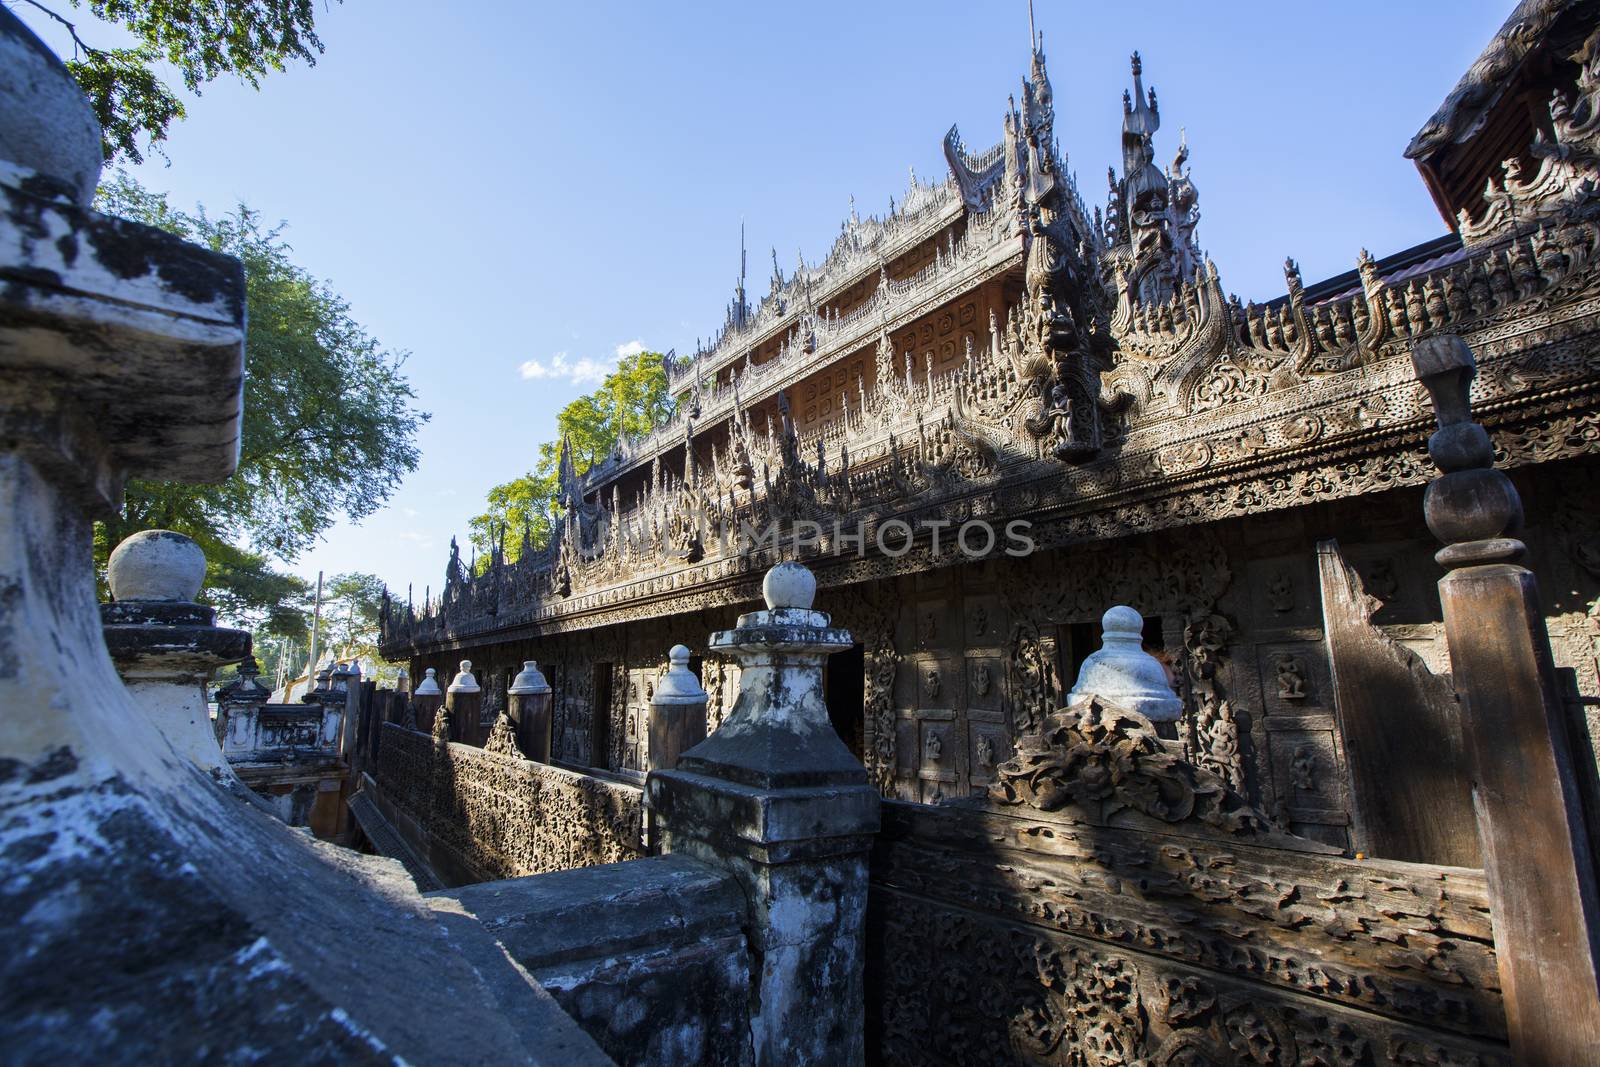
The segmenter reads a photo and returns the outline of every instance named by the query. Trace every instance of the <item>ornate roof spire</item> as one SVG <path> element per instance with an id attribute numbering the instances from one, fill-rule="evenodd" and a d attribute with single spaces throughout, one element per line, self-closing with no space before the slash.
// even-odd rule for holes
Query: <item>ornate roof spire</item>
<path id="1" fill-rule="evenodd" d="M 1142 59 L 1136 50 L 1130 58 L 1134 85 L 1130 100 L 1128 94 L 1124 95 L 1125 108 L 1124 129 L 1125 135 L 1151 136 L 1159 129 L 1160 121 L 1153 87 L 1149 92 L 1147 101 L 1142 81 Z"/>

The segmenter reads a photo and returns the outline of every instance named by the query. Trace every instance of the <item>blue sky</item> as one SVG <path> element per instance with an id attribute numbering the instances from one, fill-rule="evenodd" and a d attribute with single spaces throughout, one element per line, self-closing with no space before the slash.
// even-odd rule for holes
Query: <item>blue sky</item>
<path id="1" fill-rule="evenodd" d="M 527 470 L 556 413 L 629 345 L 686 352 L 718 326 L 738 270 L 739 222 L 747 224 L 752 291 L 764 294 L 774 245 L 784 269 L 827 252 L 854 195 L 861 213 L 879 213 L 905 190 L 909 167 L 926 178 L 944 173 L 939 139 L 954 121 L 974 152 L 998 141 L 1005 102 L 1028 67 L 1026 2 L 806 3 L 434 3 L 351 0 L 318 16 L 326 52 L 317 65 L 265 78 L 259 91 L 219 81 L 194 100 L 159 158 L 133 172 L 183 207 L 243 202 L 286 222 L 297 261 L 347 296 L 358 319 L 389 348 L 410 350 L 409 375 L 432 422 L 421 435 L 422 463 L 386 507 L 356 528 L 344 524 L 291 566 L 302 573 L 370 570 L 398 589 L 440 584 L 451 534 L 464 534 L 488 487 Z M 1248 301 L 1282 294 L 1284 256 L 1296 257 L 1307 283 L 1353 267 L 1360 247 L 1383 256 L 1445 231 L 1403 148 L 1510 12 L 1511 0 L 1408 2 L 1098 4 L 1037 0 L 1057 106 L 1056 132 L 1089 205 L 1104 203 L 1105 168 L 1118 159 L 1122 90 L 1129 84 L 1128 53 L 1138 48 L 1162 106 L 1156 156 L 1165 163 L 1185 126 L 1202 215 L 1198 233 L 1227 287 Z M 46 31 L 25 4 L 16 14 Z"/>

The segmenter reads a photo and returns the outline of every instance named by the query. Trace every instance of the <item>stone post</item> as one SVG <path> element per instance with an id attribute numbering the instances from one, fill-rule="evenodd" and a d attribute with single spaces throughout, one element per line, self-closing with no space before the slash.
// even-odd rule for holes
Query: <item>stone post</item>
<path id="1" fill-rule="evenodd" d="M 471 671 L 471 660 L 461 660 L 457 674 L 447 688 L 445 702 L 450 718 L 450 740 L 481 747 L 483 739 L 480 720 L 482 703 L 482 690 Z"/>
<path id="2" fill-rule="evenodd" d="M 669 651 L 669 669 L 656 687 L 651 701 L 647 727 L 650 770 L 669 770 L 675 768 L 682 754 L 705 740 L 707 694 L 688 667 L 690 652 L 686 646 L 678 644 Z"/>
<path id="3" fill-rule="evenodd" d="M 1472 353 L 1460 337 L 1440 336 L 1419 341 L 1412 350 L 1416 373 L 1432 398 L 1439 428 L 1428 440 L 1429 452 L 1444 473 L 1427 487 L 1424 505 L 1428 527 L 1446 545 L 1435 557 L 1447 571 L 1439 587 L 1489 889 L 1497 960 L 1514 1060 L 1524 1067 L 1550 1067 L 1590 1062 L 1600 1044 L 1600 896 L 1579 800 L 1561 700 L 1534 574 L 1520 564 L 1522 505 L 1510 478 L 1494 467 L 1490 435 L 1471 418 L 1469 388 L 1476 369 Z"/>
<path id="4" fill-rule="evenodd" d="M 133 534 L 114 549 L 108 563 L 108 579 L 115 602 L 100 606 L 106 645 L 135 702 L 181 754 L 209 772 L 231 775 L 207 706 L 206 684 L 217 668 L 241 660 L 251 652 L 249 633 L 215 626 L 215 610 L 195 603 L 205 575 L 206 558 L 193 540 L 173 531 L 153 530 Z"/>
<path id="5" fill-rule="evenodd" d="M 425 669 L 425 676 L 412 695 L 411 704 L 414 721 L 414 728 L 424 733 L 431 733 L 435 716 L 442 704 L 443 698 L 436 676 L 436 669 L 431 667 Z"/>
<path id="6" fill-rule="evenodd" d="M 831 627 L 828 615 L 810 610 L 816 579 L 801 565 L 785 562 L 768 573 L 764 586 L 767 609 L 741 616 L 735 629 L 713 634 L 710 647 L 740 662 L 740 690 L 733 710 L 717 731 L 681 756 L 675 769 L 652 772 L 646 791 L 661 826 L 664 851 L 682 853 L 725 868 L 739 880 L 750 903 L 748 927 L 753 957 L 751 1029 L 755 1064 L 767 1067 L 796 1064 L 860 1064 L 864 1062 L 864 925 L 868 883 L 867 853 L 878 826 L 879 801 L 860 762 L 850 754 L 831 726 L 822 691 L 822 665 L 827 655 L 852 646 L 849 631 Z"/>
<path id="7" fill-rule="evenodd" d="M 533 659 L 528 660 L 507 690 L 508 698 L 507 714 L 514 729 L 519 750 L 527 759 L 548 763 L 550 759 L 553 704 L 553 690 Z"/>
<path id="8" fill-rule="evenodd" d="M 339 752 L 353 768 L 356 757 L 356 742 L 359 720 L 362 674 L 358 663 L 354 660 L 339 665 L 335 673 L 335 693 L 341 706 L 342 719 L 340 729 Z"/>
<path id="9" fill-rule="evenodd" d="M 257 720 L 260 708 L 270 700 L 271 692 L 258 682 L 259 666 L 252 655 L 240 664 L 237 678 L 217 691 L 216 700 L 218 707 L 217 730 L 219 742 L 225 759 L 231 751 L 249 751 L 255 747 Z"/>

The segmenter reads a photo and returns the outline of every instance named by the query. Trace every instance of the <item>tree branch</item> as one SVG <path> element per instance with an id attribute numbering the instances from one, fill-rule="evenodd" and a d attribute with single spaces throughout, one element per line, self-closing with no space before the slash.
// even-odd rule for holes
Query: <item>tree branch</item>
<path id="1" fill-rule="evenodd" d="M 57 22 L 66 28 L 74 44 L 74 60 L 80 51 L 93 55 L 101 55 L 100 50 L 94 48 L 82 40 L 75 28 L 75 24 L 37 0 L 21 0 Z"/>

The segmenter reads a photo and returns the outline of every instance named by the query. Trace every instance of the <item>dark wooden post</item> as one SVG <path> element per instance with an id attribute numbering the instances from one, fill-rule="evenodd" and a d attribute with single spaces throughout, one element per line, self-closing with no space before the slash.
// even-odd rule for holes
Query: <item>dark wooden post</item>
<path id="1" fill-rule="evenodd" d="M 1515 1061 L 1523 1067 L 1556 1067 L 1593 1062 L 1600 1044 L 1600 894 L 1582 815 L 1561 700 L 1535 577 L 1517 562 L 1523 556 L 1521 500 L 1506 474 L 1493 468 L 1493 449 L 1487 431 L 1471 419 L 1469 387 L 1476 370 L 1471 351 L 1458 336 L 1437 336 L 1416 343 L 1412 356 L 1418 377 L 1432 398 L 1439 428 L 1429 439 L 1429 452 L 1444 474 L 1427 487 L 1424 511 L 1429 528 L 1446 546 L 1435 556 L 1447 572 L 1439 587 L 1477 810 L 1509 1036 Z"/>
<path id="2" fill-rule="evenodd" d="M 436 678 L 436 668 L 426 668 L 424 680 L 419 683 L 412 696 L 411 703 L 414 719 L 414 728 L 424 733 L 431 733 L 435 716 L 443 701 L 443 696 Z"/>
<path id="3" fill-rule="evenodd" d="M 451 740 L 478 747 L 482 746 L 481 712 L 482 700 L 482 691 L 471 671 L 471 660 L 462 660 L 457 674 L 447 689 L 445 704 L 450 713 Z"/>
<path id="4" fill-rule="evenodd" d="M 656 687 L 648 713 L 648 770 L 667 770 L 676 768 L 680 755 L 706 739 L 706 714 L 707 694 L 687 665 L 690 657 L 689 649 L 682 644 L 673 646 L 669 653 L 669 670 Z"/>
<path id="5" fill-rule="evenodd" d="M 537 661 L 529 660 L 508 688 L 508 713 L 515 729 L 518 746 L 526 758 L 540 762 L 550 762 L 551 744 L 553 692 L 548 682 L 538 668 Z"/>

